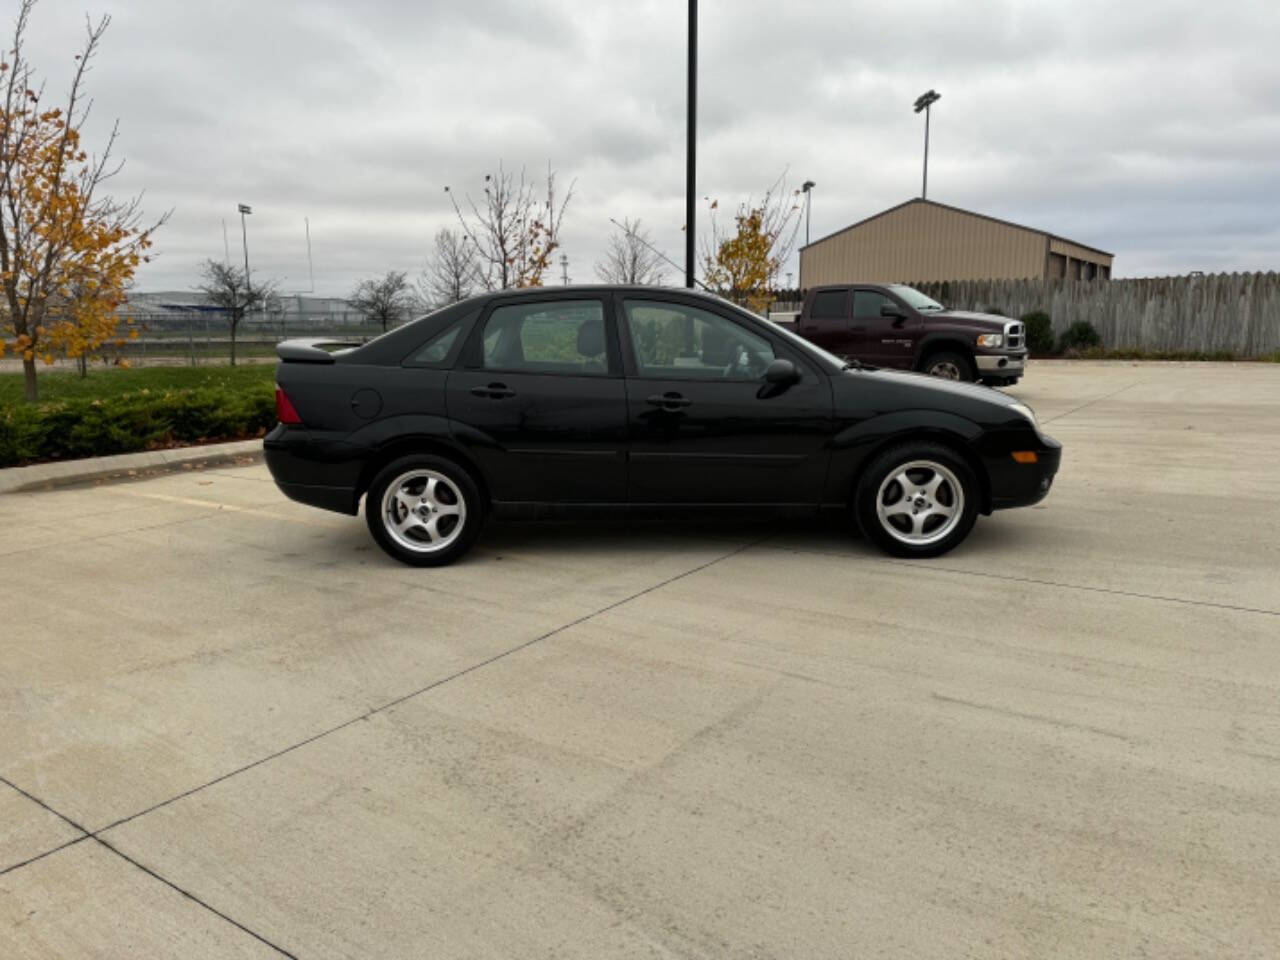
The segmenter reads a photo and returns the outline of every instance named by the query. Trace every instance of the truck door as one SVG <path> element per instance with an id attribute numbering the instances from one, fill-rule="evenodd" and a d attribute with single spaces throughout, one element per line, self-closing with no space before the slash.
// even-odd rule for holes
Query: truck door
<path id="1" fill-rule="evenodd" d="M 852 317 L 850 327 L 854 343 L 853 351 L 857 358 L 878 366 L 911 370 L 919 338 L 921 321 L 916 312 L 880 290 L 859 288 L 853 292 Z M 885 315 L 885 307 L 897 315 Z"/>
<path id="2" fill-rule="evenodd" d="M 839 356 L 846 356 L 852 354 L 849 326 L 849 311 L 850 287 L 818 290 L 814 295 L 808 311 L 800 317 L 797 332 L 806 339 Z"/>

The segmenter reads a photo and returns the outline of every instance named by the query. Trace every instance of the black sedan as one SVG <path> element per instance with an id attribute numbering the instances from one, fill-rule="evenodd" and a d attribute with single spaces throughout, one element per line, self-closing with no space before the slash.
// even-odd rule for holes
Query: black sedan
<path id="1" fill-rule="evenodd" d="M 744 512 L 755 519 L 774 514 L 848 513 L 867 536 L 895 556 L 930 557 L 946 552 L 965 538 L 981 512 L 1036 503 L 1047 494 L 1060 460 L 1060 444 L 1040 432 L 1031 409 L 992 389 L 851 364 L 722 299 L 689 291 L 647 287 L 562 287 L 492 293 L 455 304 L 355 348 L 317 340 L 281 343 L 276 396 L 279 423 L 264 440 L 266 460 L 279 489 L 297 501 L 355 516 L 362 496 L 372 537 L 393 557 L 418 566 L 453 562 L 475 542 L 487 517 L 536 517 L 609 511 Z"/>

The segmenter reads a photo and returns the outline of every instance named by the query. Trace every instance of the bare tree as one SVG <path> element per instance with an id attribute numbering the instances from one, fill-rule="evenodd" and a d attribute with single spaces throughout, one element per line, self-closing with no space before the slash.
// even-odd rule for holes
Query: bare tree
<path id="1" fill-rule="evenodd" d="M 661 257 L 654 247 L 651 236 L 647 230 L 643 230 L 639 219 L 632 221 L 625 218 L 609 239 L 604 259 L 594 265 L 597 278 L 607 283 L 656 285 L 662 282 L 663 274 Z"/>
<path id="2" fill-rule="evenodd" d="M 249 282 L 244 271 L 213 259 L 207 259 L 200 269 L 201 282 L 195 288 L 205 294 L 211 304 L 221 309 L 229 320 L 231 335 L 230 364 L 234 366 L 236 362 L 236 341 L 238 325 L 248 311 L 262 307 L 277 297 L 275 281 Z"/>
<path id="3" fill-rule="evenodd" d="M 435 234 L 433 251 L 428 258 L 426 267 L 418 281 L 419 295 L 424 302 L 432 306 L 444 306 L 458 302 L 471 296 L 480 284 L 479 266 L 476 248 L 467 236 L 445 226 Z"/>
<path id="4" fill-rule="evenodd" d="M 384 332 L 391 326 L 397 325 L 404 316 L 415 308 L 417 300 L 404 271 L 389 270 L 383 277 L 364 280 L 358 283 L 346 302 L 367 317 L 380 321 Z"/>
<path id="5" fill-rule="evenodd" d="M 469 212 L 465 212 L 450 187 L 446 187 L 463 233 L 476 249 L 481 284 L 488 290 L 541 285 L 544 272 L 550 264 L 552 252 L 559 247 L 559 237 L 564 214 L 573 193 L 572 183 L 562 200 L 556 197 L 556 175 L 549 163 L 545 183 L 545 199 L 539 199 L 540 186 L 521 169 L 518 176 L 505 170 L 500 161 L 496 174 L 485 174 L 483 200 L 479 204 L 468 195 L 464 199 Z"/>

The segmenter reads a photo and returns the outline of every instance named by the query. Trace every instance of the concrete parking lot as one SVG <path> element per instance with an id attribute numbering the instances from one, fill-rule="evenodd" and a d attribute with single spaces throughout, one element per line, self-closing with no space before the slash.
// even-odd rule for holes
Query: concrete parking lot
<path id="1" fill-rule="evenodd" d="M 702 958 L 885 957 L 1277 957 L 1280 944 L 1280 364 L 1039 363 L 1015 389 L 1066 447 L 1063 471 L 1044 505 L 983 518 L 962 548 L 934 562 L 892 561 L 843 531 L 815 525 L 493 526 L 464 563 L 436 571 L 400 567 L 374 548 L 362 522 L 286 502 L 261 466 L 185 472 L 146 481 L 0 496 L 0 957 Z"/>

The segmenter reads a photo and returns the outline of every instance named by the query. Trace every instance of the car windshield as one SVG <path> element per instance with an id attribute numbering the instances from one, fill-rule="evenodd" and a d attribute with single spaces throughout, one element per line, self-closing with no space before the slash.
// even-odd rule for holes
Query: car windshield
<path id="1" fill-rule="evenodd" d="M 888 287 L 894 294 L 903 300 L 910 306 L 920 312 L 938 312 L 946 309 L 943 305 L 910 286 L 899 284 L 895 284 Z"/>

